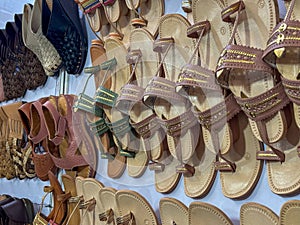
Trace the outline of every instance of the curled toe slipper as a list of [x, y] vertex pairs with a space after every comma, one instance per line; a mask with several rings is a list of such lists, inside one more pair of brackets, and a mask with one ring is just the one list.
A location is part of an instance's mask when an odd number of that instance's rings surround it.
[[226, 214], [218, 208], [208, 203], [200, 202], [192, 202], [189, 207], [188, 211], [189, 215], [189, 225], [216, 225], [214, 224], [223, 225], [233, 225], [232, 221], [228, 218]]
[[116, 198], [117, 212], [115, 213], [117, 224], [137, 224], [135, 225], [142, 224], [157, 225], [158, 221], [154, 211], [147, 201], [146, 199], [136, 192], [128, 190], [121, 190], [116, 192]]
[[161, 199], [159, 205], [160, 216], [162, 224], [162, 225], [175, 224], [187, 225], [188, 223], [188, 207], [178, 200], [173, 198], [167, 198], [167, 197]]
[[251, 202], [242, 205], [240, 211], [240, 225], [253, 225], [257, 224], [274, 225], [278, 225], [279, 223], [279, 217], [272, 210], [267, 207], [257, 203]]
[[298, 200], [290, 200], [283, 204], [280, 211], [279, 224], [282, 225], [298, 224], [300, 220], [300, 201]]

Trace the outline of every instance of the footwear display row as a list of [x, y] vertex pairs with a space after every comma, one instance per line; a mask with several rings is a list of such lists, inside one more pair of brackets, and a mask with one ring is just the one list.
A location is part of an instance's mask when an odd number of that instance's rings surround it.
[[[140, 194], [134, 191], [128, 190], [117, 190], [111, 187], [106, 187], [100, 182], [93, 178], [72, 177], [65, 174], [62, 175], [62, 181], [65, 190], [63, 191], [56, 177], [49, 171], [50, 186], [44, 187], [45, 193], [52, 193], [54, 205], [48, 216], [43, 215], [40, 209], [36, 215], [33, 224], [36, 225], [47, 224], [51, 220], [50, 224], [54, 224], [90, 225], [102, 223], [109, 224], [133, 224], [140, 225], [144, 224], [161, 225], [175, 224], [180, 225], [216, 225], [232, 225], [233, 223], [225, 213], [220, 209], [212, 204], [199, 201], [190, 202], [189, 208], [180, 201], [174, 198], [166, 197], [159, 199], [159, 213], [160, 223], [157, 214], [145, 198]], [[258, 203], [249, 202], [242, 205], [240, 211], [240, 225], [262, 224], [271, 225], [285, 225], [298, 224], [300, 217], [300, 200], [290, 200], [283, 204], [280, 211], [280, 216], [276, 215], [271, 209]]]

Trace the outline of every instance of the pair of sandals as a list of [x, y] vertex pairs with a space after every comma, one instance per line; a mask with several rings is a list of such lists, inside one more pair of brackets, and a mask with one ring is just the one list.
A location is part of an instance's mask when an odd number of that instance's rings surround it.
[[[129, 42], [129, 38], [131, 30], [135, 27], [144, 27], [155, 37], [157, 34], [158, 24], [159, 18], [163, 15], [164, 11], [164, 1], [160, 0], [158, 1], [146, 0], [148, 1], [132, 0], [128, 0], [124, 1], [120, 0], [95, 0], [91, 1], [79, 0], [75, 0], [80, 6], [82, 10], [87, 16], [90, 26], [92, 30], [100, 39], [104, 40], [108, 37], [114, 36], [122, 40], [125, 45]], [[100, 33], [100, 37], [98, 36], [98, 32]]]
[[51, 96], [48, 98], [42, 98], [36, 101], [23, 104], [18, 110], [30, 142], [32, 147], [32, 155], [35, 166], [36, 175], [42, 180], [48, 180], [48, 171], [52, 171], [55, 175], [57, 168], [64, 169], [68, 175], [75, 177], [79, 175], [86, 177], [94, 176], [94, 161], [95, 157], [91, 155], [94, 151], [94, 144], [89, 138], [89, 134], [84, 132], [83, 130], [78, 131], [77, 126], [82, 122], [78, 116], [73, 114], [72, 108], [75, 96], [71, 95], [62, 95], [58, 96]]
[[214, 225], [212, 224], [228, 225], [232, 225], [233, 223], [223, 211], [217, 207], [211, 204], [202, 202], [194, 202], [190, 203], [189, 208], [179, 200], [173, 198], [165, 197], [160, 200], [159, 204], [159, 208], [162, 225], [173, 224], [192, 225], [201, 224]]
[[[257, 159], [267, 161], [267, 169], [269, 186], [274, 193], [279, 194], [295, 194], [299, 188], [300, 175], [297, 173], [290, 174], [298, 160], [299, 129], [297, 113], [297, 100], [294, 100], [298, 93], [293, 91], [297, 78], [297, 65], [296, 61], [289, 61], [293, 54], [297, 54], [297, 48], [290, 53], [290, 46], [297, 46], [294, 41], [295, 37], [291, 37], [285, 32], [290, 32], [290, 29], [294, 30], [295, 25], [293, 24], [297, 15], [297, 5], [300, 1], [286, 1], [286, 5], [289, 7], [283, 22], [278, 23], [278, 7], [276, 1], [268, 1], [267, 3], [259, 2], [258, 7], [247, 1], [241, 1], [234, 3], [230, 1], [225, 1], [228, 7], [222, 12], [223, 20], [233, 24], [233, 31], [227, 46], [222, 53], [216, 71], [216, 78], [221, 85], [231, 90], [241, 108], [247, 116], [253, 133], [257, 139], [261, 141], [266, 145], [266, 150], [257, 152]], [[250, 31], [258, 30], [260, 34], [259, 37]], [[234, 19], [231, 15], [236, 15]], [[294, 102], [293, 106], [290, 102]]]
[[[55, 175], [49, 170], [48, 175], [50, 185], [44, 187], [45, 196], [43, 196], [41, 205], [34, 219], [33, 224], [36, 225], [58, 224], [65, 225], [72, 224], [76, 225], [76, 224], [80, 225], [79, 209], [77, 208], [79, 201], [76, 190], [75, 182], [75, 178], [67, 174], [62, 174], [61, 179], [65, 190], [63, 190], [60, 183]], [[52, 195], [53, 205], [51, 212], [47, 216], [42, 213], [43, 208], [45, 199], [50, 194]]]
[[81, 202], [78, 207], [80, 208], [80, 222], [74, 223], [75, 224], [96, 224], [100, 223], [113, 224], [143, 224], [145, 223], [154, 225], [158, 224], [158, 221], [154, 211], [146, 199], [138, 193], [130, 190], [116, 190], [110, 187], [104, 187], [104, 185], [95, 179], [76, 177], [76, 187], [78, 198], [80, 198]]
[[281, 207], [279, 216], [270, 209], [267, 207], [257, 203], [251, 202], [243, 204], [240, 211], [240, 224], [243, 225], [248, 225], [260, 223], [263, 221], [264, 224], [269, 225], [276, 225], [280, 224], [285, 225], [289, 224], [298, 223], [299, 219], [300, 205], [300, 201], [298, 200], [290, 200], [286, 202], [285, 202]]
[[[20, 97], [24, 95], [27, 89], [30, 90], [34, 89], [44, 84], [46, 80], [46, 77], [40, 63], [31, 51], [25, 48], [22, 38], [22, 14], [15, 14], [14, 18], [14, 22], [7, 22], [5, 29], [0, 29], [1, 55], [1, 94], [0, 101], [9, 100]], [[29, 78], [29, 74], [31, 74]]]

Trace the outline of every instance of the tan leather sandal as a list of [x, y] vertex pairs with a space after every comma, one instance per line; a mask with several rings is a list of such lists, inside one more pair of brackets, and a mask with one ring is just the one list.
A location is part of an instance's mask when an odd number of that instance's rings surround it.
[[129, 225], [132, 224], [142, 224], [157, 225], [158, 221], [154, 211], [146, 199], [136, 192], [128, 190], [120, 190], [115, 193], [116, 198], [117, 210], [115, 214], [117, 224]]
[[[87, 224], [97, 224], [98, 219], [98, 215], [103, 212], [101, 209], [101, 202], [99, 202], [99, 192], [104, 186], [104, 185], [95, 179], [91, 178], [85, 178], [83, 181], [83, 195], [84, 201], [83, 206], [84, 204], [83, 211], [83, 216], [82, 214], [83, 219], [86, 223]], [[84, 217], [88, 217], [85, 220]]]
[[[197, 0], [193, 2], [193, 13], [196, 23], [188, 29], [188, 37], [199, 38], [193, 55], [190, 59], [190, 63], [195, 58], [197, 51], [200, 56], [200, 67], [196, 64], [187, 64], [182, 70], [177, 85], [177, 90], [183, 95], [187, 96], [194, 106], [193, 111], [202, 126], [202, 134], [206, 148], [205, 154], [210, 155], [210, 161], [220, 173], [222, 189], [224, 195], [230, 198], [244, 198], [248, 196], [255, 186], [261, 174], [262, 163], [255, 160], [256, 152], [260, 150], [262, 146], [252, 133], [246, 117], [241, 111], [232, 94], [224, 92], [216, 83], [214, 73], [215, 68], [218, 60], [218, 56], [230, 38], [230, 26], [222, 21], [221, 17], [217, 16], [225, 7], [222, 1], [216, 0], [208, 1], [204, 6], [202, 0]], [[212, 153], [217, 154], [217, 162], [215, 163]], [[215, 9], [215, 13], [210, 12]]]
[[[298, 193], [300, 182], [300, 174], [295, 171], [292, 173], [290, 172], [298, 162], [300, 154], [298, 129], [300, 126], [300, 109], [299, 105], [300, 103], [298, 95], [299, 95], [298, 89], [299, 83], [298, 72], [299, 74], [299, 48], [298, 33], [297, 29], [299, 29], [299, 9], [300, 5], [299, 1], [285, 1], [288, 9], [287, 13], [283, 21], [278, 24], [274, 29], [268, 41], [266, 49], [263, 56], [264, 61], [273, 67], [278, 69], [280, 74], [284, 90], [286, 94], [292, 103], [293, 107], [291, 109], [293, 115], [291, 116], [292, 120], [292, 124], [287, 134], [287, 138], [291, 144], [286, 148], [284, 148], [285, 159], [284, 163], [268, 164], [269, 174], [268, 178], [269, 184], [273, 192], [280, 194], [285, 194]], [[298, 128], [296, 128], [294, 124], [295, 123]]]
[[188, 212], [189, 214], [189, 225], [216, 225], [214, 224], [223, 225], [233, 225], [232, 221], [231, 221], [225, 213], [215, 206], [211, 204], [202, 202], [192, 202], [189, 206]]
[[102, 206], [102, 212], [98, 215], [97, 215], [100, 221], [105, 222], [107, 223], [105, 224], [112, 225], [117, 224], [116, 222], [115, 213], [117, 209], [115, 194], [118, 191], [114, 189], [109, 187], [103, 187], [99, 192], [99, 201]]
[[130, 116], [130, 122], [132, 126], [136, 128], [136, 132], [142, 137], [137, 137], [136, 142], [136, 153], [134, 158], [127, 158], [127, 167], [129, 176], [136, 177], [141, 176], [144, 172], [148, 164], [148, 160], [152, 158], [152, 154], [154, 159], [159, 159], [162, 153], [161, 138], [158, 134], [150, 138], [144, 135], [150, 136], [149, 132], [155, 133], [155, 130], [149, 131], [151, 130], [144, 131], [144, 127], [146, 127], [149, 120], [155, 117], [152, 110], [145, 105], [142, 101], [143, 94], [146, 87], [157, 69], [158, 63], [158, 55], [153, 52], [149, 52], [149, 48], [152, 48], [153, 44], [153, 36], [143, 28], [138, 28], [133, 30], [130, 37], [130, 51], [127, 55], [127, 61], [132, 67], [132, 71], [128, 83], [122, 87], [120, 95], [117, 100], [116, 107], [121, 111]]
[[162, 225], [175, 224], [187, 225], [189, 224], [188, 215], [188, 207], [178, 200], [177, 199], [165, 197], [160, 200], [159, 205], [160, 218], [161, 218]]
[[280, 212], [279, 223], [277, 223], [281, 225], [298, 224], [300, 220], [300, 201], [298, 200], [289, 200], [282, 205]]
[[243, 225], [254, 225], [260, 223], [258, 224], [273, 225], [278, 225], [279, 223], [279, 217], [272, 210], [265, 206], [258, 203], [250, 202], [242, 205], [240, 211], [240, 224]]

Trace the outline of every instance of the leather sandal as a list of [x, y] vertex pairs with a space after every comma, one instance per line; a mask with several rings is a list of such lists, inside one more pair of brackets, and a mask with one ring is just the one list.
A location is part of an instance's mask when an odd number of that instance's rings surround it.
[[[229, 25], [223, 22], [220, 17], [214, 16], [224, 8], [223, 2], [217, 0], [209, 1], [204, 7], [200, 0], [193, 2], [193, 9], [195, 24], [188, 29], [188, 36], [198, 39], [198, 46], [194, 54], [198, 51], [200, 56], [200, 66], [188, 64], [184, 67], [179, 77], [178, 88], [181, 88], [181, 93], [187, 96], [194, 105], [193, 110], [199, 121], [202, 126], [202, 133], [206, 149], [205, 154], [210, 153], [211, 162], [214, 161], [211, 152], [217, 154], [217, 162], [214, 163], [215, 168], [220, 171], [222, 190], [225, 196], [231, 198], [244, 198], [250, 194], [254, 188], [260, 176], [263, 164], [255, 159], [256, 152], [262, 149], [262, 146], [252, 133], [246, 117], [241, 110], [234, 97], [231, 93], [227, 93], [215, 82], [214, 70], [217, 64], [217, 57], [230, 38], [230, 29]], [[216, 10], [216, 14], [206, 13], [208, 9], [212, 9]], [[195, 58], [191, 56], [190, 63]]]
[[[65, 196], [59, 183], [56, 176], [50, 171], [49, 170], [48, 175], [50, 183], [50, 186], [45, 186], [44, 189], [45, 194], [42, 200], [42, 202], [41, 206], [34, 219], [33, 224], [40, 224], [44, 225], [51, 224], [62, 224], [65, 218], [67, 210], [66, 199], [67, 198], [62, 198], [60, 197]], [[53, 208], [51, 211], [47, 217], [43, 213], [42, 215], [42, 210], [46, 196], [51, 193], [53, 197]]]
[[[299, 1], [285, 1], [288, 8], [287, 14], [284, 19], [284, 20], [274, 27], [267, 44], [267, 47], [264, 52], [263, 58], [266, 63], [273, 67], [278, 69], [285, 93], [293, 105], [292, 112], [294, 121], [299, 129], [300, 125], [300, 119], [299, 114], [300, 110], [299, 106], [300, 102], [298, 97], [299, 93], [297, 89], [299, 81], [298, 80], [299, 62], [298, 58], [299, 50], [299, 41], [297, 41], [297, 32], [295, 28], [299, 27], [299, 23], [297, 19], [299, 19]], [[274, 165], [268, 164], [268, 168], [276, 173], [271, 172], [273, 176], [269, 176], [269, 183], [271, 188], [275, 193], [282, 194], [287, 194], [295, 192], [299, 189], [300, 182], [300, 177], [298, 173], [290, 174], [291, 169], [294, 167], [298, 160], [300, 155], [299, 144], [299, 140], [297, 134], [297, 128], [294, 128], [293, 131], [287, 131], [294, 134], [289, 136], [292, 137], [293, 142], [292, 145], [298, 147], [292, 147], [284, 151], [285, 157], [285, 163]]]
[[[102, 203], [99, 200], [99, 193], [102, 188], [104, 188], [104, 185], [95, 179], [91, 178], [87, 178], [83, 180], [83, 195], [84, 201], [83, 206], [83, 220], [88, 223], [85, 224], [97, 224], [98, 219], [98, 215], [103, 212], [101, 208]], [[84, 218], [85, 216], [86, 218], [85, 220]]]
[[159, 205], [160, 218], [161, 218], [162, 225], [173, 224], [189, 225], [188, 224], [188, 207], [178, 200], [177, 199], [165, 197], [160, 200]]
[[72, 177], [66, 174], [64, 174], [60, 177], [62, 178], [62, 182], [64, 186], [65, 194], [60, 196], [61, 198], [65, 198], [66, 199], [67, 209], [66, 217], [62, 225], [66, 225], [70, 224], [75, 225], [80, 225], [80, 219], [79, 204], [79, 200], [77, 197], [77, 195], [75, 183], [75, 178]]
[[[233, 92], [238, 103], [247, 116], [253, 133], [258, 139], [263, 141], [266, 145], [266, 150], [257, 152], [257, 159], [262, 160], [267, 160], [269, 185], [272, 191], [278, 194], [288, 194], [296, 191], [295, 180], [299, 184], [299, 174], [295, 174], [291, 181], [286, 174], [293, 162], [290, 160], [297, 154], [293, 154], [297, 147], [298, 138], [292, 138], [297, 131], [291, 110], [289, 99], [279, 78], [277, 70], [272, 68], [262, 60], [263, 51], [266, 47], [267, 41], [270, 34], [278, 19], [277, 15], [278, 13], [276, 1], [268, 1], [269, 4], [259, 5], [261, 7], [255, 7], [247, 1], [241, 1], [228, 7], [228, 13], [223, 13], [223, 20], [230, 21], [231, 19], [230, 15], [237, 13], [231, 38], [228, 46], [224, 49], [220, 59], [216, 75], [219, 83]], [[249, 35], [245, 36], [245, 32], [243, 24], [247, 24], [252, 30], [260, 30], [260, 38]], [[234, 38], [238, 45], [232, 43]], [[287, 163], [282, 166], [284, 161], [288, 159]], [[257, 17], [264, 14], [265, 18]], [[240, 57], [246, 57], [241, 62]], [[250, 72], [255, 70], [255, 76]], [[245, 20], [245, 14], [249, 19]], [[287, 159], [287, 153], [291, 153]], [[282, 179], [288, 179], [284, 183]], [[258, 24], [265, 24], [263, 27]]]
[[25, 79], [22, 79], [26, 82], [26, 86], [28, 90], [32, 90], [35, 89], [40, 86], [44, 85], [47, 80], [47, 77], [41, 63], [33, 52], [24, 45], [22, 34], [22, 20], [23, 14], [15, 14], [14, 16], [15, 24], [14, 28], [16, 31], [17, 35], [15, 43], [15, 48], [18, 52], [22, 52], [23, 53], [21, 59], [20, 57], [21, 62], [20, 63], [25, 65], [24, 67], [24, 71], [25, 72], [20, 75]]
[[150, 225], [157, 225], [158, 221], [154, 211], [149, 203], [141, 195], [136, 192], [128, 190], [121, 190], [116, 192], [116, 198], [117, 210], [115, 214], [117, 224], [129, 225], [132, 224], [144, 224], [146, 223]]
[[[97, 89], [95, 99], [96, 103], [103, 109], [107, 118], [106, 123], [112, 133], [113, 133], [114, 141], [118, 148], [114, 150], [115, 152], [113, 161], [109, 161], [108, 176], [117, 178], [123, 174], [126, 164], [126, 157], [135, 157], [135, 151], [134, 146], [131, 148], [131, 143], [134, 138], [133, 128], [131, 126], [129, 122], [129, 116], [122, 114], [115, 106], [116, 100], [120, 93], [120, 88], [128, 82], [130, 75], [130, 69], [124, 57], [119, 57], [126, 53], [126, 49], [122, 42], [116, 38], [108, 38], [105, 43], [106, 54], [108, 61], [103, 63], [102, 68], [104, 68], [108, 71], [103, 79], [103, 86], [101, 86]], [[105, 87], [106, 81], [110, 81], [111, 87]], [[113, 163], [117, 164], [113, 167], [112, 167]], [[103, 66], [107, 64], [106, 68]], [[107, 74], [111, 73], [111, 75]]]
[[[127, 84], [122, 87], [121, 93], [116, 102], [116, 107], [122, 112], [130, 116], [130, 123], [136, 130], [140, 137], [140, 140], [136, 140], [137, 151], [134, 158], [127, 158], [127, 167], [129, 176], [134, 177], [138, 177], [143, 174], [148, 164], [148, 160], [151, 159], [156, 160], [161, 157], [162, 153], [161, 143], [163, 140], [164, 133], [161, 129], [159, 132], [160, 123], [154, 121], [156, 116], [150, 108], [143, 104], [142, 99], [145, 89], [150, 80], [157, 69], [158, 63], [158, 54], [154, 52], [149, 52], [149, 48], [151, 48], [153, 44], [153, 36], [143, 28], [137, 28], [132, 31], [130, 38], [130, 51], [127, 55], [127, 61], [132, 67], [131, 75]], [[150, 125], [150, 121], [153, 125], [155, 130], [145, 129], [146, 125]]]
[[42, 28], [42, 20], [41, 16], [42, 10], [42, 0], [35, 0], [34, 5], [28, 4], [24, 5], [22, 21], [22, 35], [24, 44], [28, 48], [37, 56], [41, 63], [45, 71], [46, 75], [52, 76], [61, 68], [62, 60], [57, 51], [50, 41], [43, 35]]
[[189, 214], [188, 218], [189, 220], [189, 224], [192, 225], [198, 225], [201, 220], [201, 224], [212, 225], [216, 224], [223, 225], [233, 225], [232, 221], [231, 221], [225, 213], [215, 206], [211, 204], [202, 202], [192, 202], [189, 206], [188, 212]]
[[99, 202], [100, 202], [102, 206], [101, 207], [102, 212], [98, 215], [97, 215], [100, 221], [105, 222], [107, 223], [105, 224], [112, 225], [117, 224], [116, 222], [115, 213], [117, 209], [116, 202], [115, 193], [116, 195], [117, 190], [114, 189], [109, 187], [103, 187], [99, 192]]
[[[188, 99], [175, 92], [176, 83], [174, 82], [180, 72], [180, 68], [187, 63], [189, 56], [192, 52], [193, 46], [193, 40], [187, 37], [183, 39], [181, 32], [191, 25], [184, 17], [174, 14], [169, 14], [161, 18], [160, 25], [160, 40], [156, 41], [156, 49], [161, 52], [165, 52], [163, 64], [166, 78], [157, 77], [152, 80], [144, 95], [157, 96], [154, 105], [156, 114], [161, 114], [160, 117], [167, 132], [168, 147], [173, 157], [179, 161], [176, 167], [176, 172], [185, 176], [185, 193], [191, 197], [199, 197], [205, 195], [212, 183], [214, 176], [214, 169], [208, 171], [213, 171], [209, 176], [205, 175], [205, 182], [199, 186], [199, 180], [203, 180], [198, 177], [202, 172], [198, 171], [197, 165], [199, 165], [204, 149], [204, 145], [201, 145], [200, 127], [198, 122], [192, 111], [191, 104]], [[170, 27], [178, 27], [178, 32], [174, 33], [170, 32]], [[152, 99], [143, 97], [146, 102]], [[204, 190], [202, 185], [206, 185]]]
[[[54, 163], [49, 154], [47, 142], [48, 136], [45, 124], [44, 117], [42, 110], [42, 104], [47, 101], [47, 98], [42, 98], [34, 102], [26, 103], [19, 107], [18, 111], [25, 131], [28, 136], [30, 144], [32, 148], [32, 159], [34, 163], [34, 167], [36, 174], [38, 178], [44, 181], [48, 180], [48, 171], [52, 171], [55, 175], [57, 168]], [[58, 151], [53, 154], [58, 155]]]
[[82, 71], [85, 64], [88, 49], [87, 34], [84, 18], [80, 19], [77, 5], [74, 1], [52, 0], [42, 0], [42, 27], [43, 33], [56, 49], [62, 59], [63, 66], [69, 74], [80, 74]]
[[[284, 92], [281, 82], [275, 82], [277, 75], [275, 71], [262, 61], [262, 56], [270, 31], [278, 21], [277, 2], [270, 0], [268, 4], [264, 4], [259, 7], [253, 5], [246, 1], [240, 1], [231, 5], [231, 1], [227, 2], [228, 7], [222, 11], [222, 15], [223, 21], [228, 22], [235, 21], [234, 28], [228, 45], [223, 51], [219, 60], [216, 74], [219, 84], [231, 90], [241, 108], [249, 118], [251, 128], [255, 136], [269, 146], [275, 154], [271, 154], [271, 152], [258, 152], [258, 159], [268, 154], [274, 160], [284, 162], [284, 154], [279, 150], [272, 147], [271, 144], [279, 141], [286, 135], [288, 123], [283, 108], [288, 105], [289, 101]], [[251, 30], [260, 30], [261, 35], [257, 39], [257, 35], [248, 37], [252, 33], [246, 33], [243, 25], [251, 26]], [[258, 75], [254, 76], [250, 73], [250, 69], [255, 69]], [[251, 23], [243, 18], [247, 13], [247, 18], [252, 18]], [[229, 16], [237, 12], [235, 20]], [[279, 99], [273, 97], [278, 95], [277, 94], [281, 95]], [[228, 57], [234, 57], [234, 59], [228, 61]], [[267, 18], [257, 17], [261, 14]], [[233, 44], [234, 39], [239, 45]], [[266, 103], [273, 106], [268, 108]], [[246, 60], [239, 60], [242, 56]], [[239, 71], [243, 75], [237, 75]], [[261, 23], [266, 25], [259, 26]]]
[[[87, 155], [89, 151], [94, 152], [93, 146], [89, 140], [85, 139], [85, 135], [79, 138], [79, 137], [75, 135], [75, 132], [77, 120], [73, 120], [74, 116], [72, 110], [74, 99], [74, 95], [61, 95], [58, 97], [50, 97], [49, 100], [44, 103], [42, 108], [45, 119], [49, 142], [53, 147], [49, 148], [49, 153], [53, 161], [58, 168], [66, 169], [66, 173], [74, 177], [80, 175], [84, 177], [93, 177], [94, 175], [93, 165], [89, 165], [85, 159], [86, 153]], [[55, 156], [52, 151], [59, 151], [59, 156]]]
[[2, 78], [2, 82], [4, 90], [4, 99], [2, 100], [10, 100], [16, 98], [21, 97], [25, 94], [26, 90], [26, 86], [24, 86], [24, 83], [22, 75], [21, 77], [22, 70], [22, 66], [19, 61], [16, 54], [13, 51], [13, 41], [10, 37], [16, 35], [15, 31], [10, 35], [8, 34], [6, 30], [2, 29], [0, 31], [0, 38], [1, 42], [2, 54], [3, 65], [1, 69]]
[[160, 0], [145, 0], [147, 1], [140, 0], [134, 1], [136, 0], [125, 0], [127, 7], [131, 10], [136, 14], [136, 18], [135, 18], [131, 20], [131, 24], [136, 27], [142, 27], [148, 31], [152, 34], [154, 38], [158, 35], [159, 22], [161, 17], [164, 13], [164, 1]]
[[300, 218], [299, 216], [300, 208], [300, 201], [298, 200], [289, 200], [283, 204], [280, 210], [279, 222], [278, 224], [286, 225], [291, 224], [297, 224]]
[[265, 206], [258, 203], [250, 202], [249, 202], [242, 205], [240, 211], [240, 224], [243, 225], [249, 225], [253, 224], [262, 223], [266, 225], [278, 225], [279, 223], [279, 217], [272, 210]]

